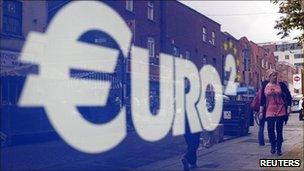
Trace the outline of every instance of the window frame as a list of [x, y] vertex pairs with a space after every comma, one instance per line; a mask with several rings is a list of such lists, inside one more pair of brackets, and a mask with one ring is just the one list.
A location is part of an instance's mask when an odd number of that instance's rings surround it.
[[134, 1], [132, 0], [126, 0], [126, 4], [125, 8], [127, 11], [134, 12]]
[[152, 21], [154, 21], [154, 2], [152, 1], [147, 1], [147, 18]]
[[298, 53], [300, 54], [294, 54], [294, 59], [299, 59], [304, 58], [304, 54]]
[[207, 28], [203, 26], [203, 42], [207, 42]]
[[300, 62], [298, 63], [294, 63], [294, 66], [301, 67], [301, 66], [304, 67], [304, 62]]
[[212, 31], [211, 36], [212, 36], [211, 40], [211, 44], [215, 46], [215, 40], [216, 36], [214, 31]]
[[148, 37], [147, 40], [147, 45], [149, 57], [155, 57], [155, 39], [152, 37]]
[[[23, 37], [23, 3], [20, 1], [3, 1], [2, 8], [2, 27], [1, 34], [10, 35], [18, 37]], [[12, 27], [11, 25], [5, 24], [5, 22], [6, 20], [11, 22], [15, 20], [17, 22], [13, 24], [20, 24], [19, 27], [16, 27], [17, 32], [11, 31], [11, 29], [7, 30], [8, 25], [9, 26]], [[11, 4], [9, 3], [13, 3], [15, 8], [16, 12], [18, 15], [14, 16], [15, 15], [9, 15], [7, 7], [6, 5]], [[6, 6], [7, 8], [5, 8]]]
[[202, 60], [202, 62], [204, 65], [208, 63], [208, 56], [207, 55], [203, 55]]

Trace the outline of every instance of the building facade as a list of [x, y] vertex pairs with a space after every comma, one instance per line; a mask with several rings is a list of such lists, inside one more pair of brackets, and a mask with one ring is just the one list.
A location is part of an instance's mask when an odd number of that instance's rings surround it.
[[297, 71], [296, 67], [287, 62], [283, 61], [282, 62], [278, 62], [276, 66], [276, 70], [278, 71], [278, 80], [283, 82], [288, 86], [290, 93], [291, 91], [292, 96], [294, 96], [299, 93], [298, 91], [294, 89], [293, 82], [293, 75], [297, 73]]
[[278, 62], [287, 62], [296, 67], [303, 68], [304, 66], [304, 54], [303, 47], [299, 44], [295, 42], [292, 41], [288, 42], [272, 42], [259, 44], [262, 46], [267, 48], [273, 46], [270, 49], [273, 53], [275, 57]]
[[251, 61], [252, 61], [251, 57], [252, 52], [250, 44], [250, 42], [246, 37], [242, 37], [239, 41], [240, 42], [239, 47], [239, 51], [238, 51], [240, 59], [240, 80], [240, 86], [252, 86], [251, 75], [251, 70], [252, 66]]
[[253, 83], [254, 87], [259, 87], [259, 86], [261, 82], [262, 81], [266, 79], [266, 71], [269, 69], [273, 69], [276, 67], [276, 63], [275, 58], [273, 54], [270, 50], [260, 46], [251, 41], [250, 44], [251, 44], [252, 54], [253, 63], [252, 68], [252, 74]]
[[227, 55], [231, 55], [234, 57], [236, 66], [236, 79], [235, 81], [242, 84], [244, 78], [241, 72], [244, 70], [244, 64], [239, 52], [240, 48], [240, 44], [238, 39], [237, 39], [227, 32], [221, 32], [221, 40], [222, 44], [221, 49], [221, 57], [223, 65], [223, 69], [222, 76], [223, 84], [226, 85], [229, 79], [231, 71], [225, 71], [225, 62]]
[[22, 87], [18, 84], [23, 81], [28, 73], [37, 72], [37, 67], [27, 64], [23, 63], [18, 60], [21, 55], [22, 49], [29, 33], [31, 31], [42, 33], [44, 32], [47, 25], [47, 3], [43, 1], [38, 1], [34, 3], [29, 1], [4, 1], [0, 1], [1, 6], [0, 15], [0, 40], [0, 50], [1, 72], [1, 102], [7, 105], [16, 105], [18, 98], [19, 94], [17, 92], [21, 91]]
[[303, 51], [304, 53], [303, 47], [297, 43], [292, 41], [288, 41], [290, 42], [273, 42], [263, 43], [259, 44], [266, 49], [271, 53], [273, 54], [277, 63], [277, 69], [279, 72], [279, 79], [285, 82], [288, 86], [291, 93], [295, 96], [302, 94], [302, 93], [301, 89], [294, 89], [293, 80], [293, 75], [296, 74], [300, 74], [304, 67], [304, 56]]
[[161, 30], [162, 38], [162, 51], [165, 53], [171, 54], [174, 56], [184, 58], [190, 60], [195, 63], [198, 68], [199, 69], [206, 64], [212, 65], [217, 69], [218, 73], [222, 73], [222, 60], [220, 55], [221, 41], [220, 37], [221, 35], [220, 28], [220, 24], [217, 23], [209, 18], [177, 1], [163, 1], [162, 6], [162, 26]]
[[239, 55], [240, 63], [239, 68], [240, 72], [240, 85], [242, 86], [246, 86], [253, 87], [257, 90], [259, 88], [262, 81], [266, 79], [266, 71], [271, 68], [276, 68], [276, 63], [275, 58], [270, 48], [272, 47], [265, 48], [249, 40], [245, 37], [241, 37], [239, 41]]

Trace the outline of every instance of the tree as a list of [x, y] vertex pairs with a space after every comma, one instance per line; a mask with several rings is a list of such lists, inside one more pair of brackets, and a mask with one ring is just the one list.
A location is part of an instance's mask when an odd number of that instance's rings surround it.
[[288, 0], [284, 1], [276, 0], [270, 0], [275, 4], [279, 4], [279, 13], [285, 14], [284, 15], [280, 17], [280, 19], [276, 21], [276, 24], [274, 28], [279, 30], [278, 35], [282, 35], [282, 37], [280, 38], [288, 37], [291, 30], [299, 30], [303, 32], [298, 35], [298, 36], [293, 39], [295, 39], [300, 43], [304, 44], [304, 0]]

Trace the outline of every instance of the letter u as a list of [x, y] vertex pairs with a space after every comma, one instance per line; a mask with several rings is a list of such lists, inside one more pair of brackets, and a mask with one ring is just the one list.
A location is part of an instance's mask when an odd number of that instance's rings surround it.
[[163, 138], [167, 135], [171, 128], [172, 123], [174, 114], [174, 104], [173, 65], [173, 57], [163, 54], [160, 55], [160, 108], [157, 114], [153, 115], [150, 110], [149, 99], [149, 62], [148, 51], [144, 49], [137, 47], [132, 47], [131, 72], [131, 93], [132, 117], [133, 123], [137, 132], [142, 139], [149, 141], [155, 141], [159, 140]]

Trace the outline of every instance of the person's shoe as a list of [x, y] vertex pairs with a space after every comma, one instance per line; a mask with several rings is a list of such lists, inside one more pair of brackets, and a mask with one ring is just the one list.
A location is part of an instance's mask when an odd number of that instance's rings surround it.
[[277, 155], [280, 156], [282, 155], [282, 151], [281, 150], [277, 150]]
[[186, 158], [184, 156], [181, 160], [181, 163], [182, 161], [184, 171], [189, 171], [189, 164]]
[[271, 147], [270, 153], [273, 154], [276, 152], [275, 147]]
[[259, 146], [265, 146], [265, 143], [259, 143]]
[[205, 148], [209, 148], [212, 147], [213, 144], [209, 141], [207, 141], [204, 145]]
[[197, 165], [195, 164], [192, 165], [191, 163], [189, 168], [192, 169], [197, 168]]
[[278, 144], [274, 143], [271, 143], [271, 148], [270, 152], [271, 154], [275, 154], [276, 150], [276, 145]]

